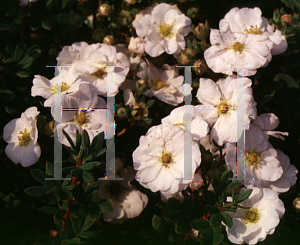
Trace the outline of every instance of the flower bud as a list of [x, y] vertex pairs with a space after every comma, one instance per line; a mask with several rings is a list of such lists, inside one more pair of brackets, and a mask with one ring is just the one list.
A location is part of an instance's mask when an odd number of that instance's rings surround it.
[[148, 116], [149, 112], [145, 102], [141, 101], [141, 102], [135, 104], [132, 108], [132, 113], [131, 111], [132, 117], [136, 120], [142, 120]]
[[207, 20], [206, 19], [205, 24], [201, 23], [199, 23], [197, 27], [195, 29], [195, 34], [198, 39], [203, 40], [204, 40], [208, 37], [209, 33], [209, 25]]
[[282, 20], [287, 23], [289, 24], [293, 24], [293, 21], [292, 14], [285, 14], [281, 16], [281, 20]]
[[131, 12], [127, 10], [124, 10], [120, 11], [120, 12], [117, 18], [118, 25], [119, 24], [125, 26], [126, 26], [132, 22], [133, 18]]
[[193, 49], [187, 48], [183, 50], [181, 50], [181, 58], [180, 62], [184, 65], [190, 64], [191, 62], [191, 61], [195, 55], [195, 51]]
[[99, 9], [99, 13], [104, 16], [109, 16], [112, 12], [112, 8], [109, 4], [105, 3], [101, 5]]
[[127, 109], [124, 107], [120, 107], [117, 112], [118, 117], [121, 118], [127, 118], [128, 116]]
[[137, 82], [136, 87], [137, 85], [137, 91], [141, 93], [145, 92], [145, 89], [146, 91], [149, 87], [147, 81], [144, 79], [139, 79]]
[[293, 205], [298, 213], [300, 213], [300, 197], [297, 197], [295, 200], [294, 198]]
[[115, 39], [113, 35], [108, 35], [104, 37], [103, 42], [104, 44], [113, 46], [114, 44], [115, 46]]
[[200, 60], [198, 60], [194, 63], [193, 68], [196, 74], [198, 75], [202, 75], [205, 71], [207, 68], [207, 67], [204, 61], [203, 61], [199, 59]]
[[136, 0], [122, 0], [125, 2], [129, 4], [135, 4], [136, 2]]
[[189, 186], [192, 191], [195, 191], [202, 187], [203, 183], [203, 179], [201, 175], [199, 173], [195, 173], [194, 175], [194, 179], [189, 183]]
[[132, 37], [131, 36], [130, 41], [128, 48], [131, 52], [138, 54], [143, 54], [145, 51], [145, 47], [146, 43], [143, 38], [137, 37], [136, 38]]
[[196, 7], [192, 7], [188, 9], [187, 12], [187, 16], [191, 18], [195, 18], [198, 17], [198, 16], [200, 9]]

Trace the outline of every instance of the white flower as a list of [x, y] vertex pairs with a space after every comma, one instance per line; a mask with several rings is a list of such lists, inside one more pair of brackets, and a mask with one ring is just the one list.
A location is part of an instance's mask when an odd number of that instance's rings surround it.
[[123, 1], [129, 4], [135, 4], [136, 2], [136, 0], [125, 0]]
[[152, 57], [156, 57], [165, 52], [169, 54], [180, 53], [181, 50], [185, 48], [185, 42], [184, 37], [192, 30], [190, 29], [191, 23], [191, 19], [187, 17], [178, 9], [176, 5], [172, 5], [161, 3], [154, 7], [150, 14], [144, 14], [140, 19], [136, 21], [133, 25], [136, 30], [137, 35], [142, 38], [146, 37], [145, 38], [146, 45], [144, 50]]
[[9, 123], [5, 125], [3, 132], [3, 138], [8, 144], [5, 149], [5, 152], [9, 159], [16, 164], [20, 163], [23, 167], [27, 167], [32, 165], [36, 163], [39, 158], [41, 154], [41, 150], [39, 145], [37, 141], [38, 135], [37, 127], [36, 122], [39, 112], [36, 107], [31, 107], [21, 114], [21, 118], [13, 119]]
[[[58, 56], [58, 64], [62, 64], [67, 65], [73, 63], [75, 67], [74, 70], [78, 73], [78, 77], [84, 81], [87, 81], [91, 83], [98, 95], [107, 96], [107, 87], [108, 73], [113, 73], [114, 83], [115, 81], [114, 92], [115, 94], [118, 93], [118, 87], [124, 82], [129, 71], [130, 64], [128, 59], [125, 55], [121, 53], [117, 53], [116, 48], [112, 46], [98, 43], [89, 45], [83, 42], [79, 43], [75, 43], [71, 46], [66, 46]], [[113, 67], [118, 66], [120, 67]]]
[[176, 108], [171, 112], [169, 116], [166, 117], [161, 120], [162, 124], [167, 124], [171, 125], [178, 126], [183, 130], [185, 129], [184, 118], [185, 111], [191, 111], [192, 116], [191, 127], [191, 131], [192, 137], [198, 140], [199, 140], [207, 135], [209, 131], [209, 128], [207, 123], [200, 114], [195, 108], [195, 106], [183, 106]]
[[288, 136], [289, 134], [288, 132], [272, 131], [274, 129], [279, 125], [279, 119], [275, 114], [271, 113], [266, 113], [257, 117], [253, 122], [253, 124], [257, 126], [261, 129], [264, 134], [273, 136], [274, 137], [279, 138], [283, 140], [285, 140], [285, 139], [282, 135]]
[[[277, 152], [268, 141], [268, 136], [262, 133], [260, 129], [252, 124], [251, 123], [249, 130], [245, 130], [245, 169], [246, 175], [244, 182], [245, 187], [261, 186], [261, 180], [270, 181], [275, 181], [279, 179], [283, 174], [283, 170], [280, 162], [277, 157]], [[236, 167], [236, 148], [235, 144], [227, 144], [225, 148], [226, 153], [225, 160], [229, 170], [235, 171]], [[253, 178], [253, 180], [249, 179]]]
[[[285, 210], [283, 202], [279, 199], [277, 194], [270, 189], [262, 188], [258, 188], [254, 187], [252, 192], [248, 199], [247, 199], [239, 204], [245, 207], [249, 207], [251, 209], [244, 209], [238, 208], [236, 212], [227, 212], [232, 218], [233, 222], [233, 226], [230, 228], [226, 227], [227, 234], [228, 238], [232, 243], [239, 244], [247, 243], [252, 245], [256, 244], [260, 241], [264, 241], [268, 234], [273, 234], [277, 225], [279, 224], [280, 218], [284, 215]], [[244, 188], [240, 191], [243, 192], [248, 190]]]
[[143, 38], [137, 37], [135, 37], [137, 38], [131, 37], [130, 42], [128, 48], [131, 52], [138, 54], [143, 54], [145, 51], [145, 44], [146, 44]]
[[35, 2], [38, 0], [20, 0], [20, 5], [25, 6], [29, 3], [31, 2]]
[[[115, 123], [112, 121], [106, 119], [109, 118], [114, 118], [111, 116], [107, 117], [108, 110], [106, 110], [106, 104], [103, 98], [97, 96], [96, 92], [92, 88], [91, 90], [90, 84], [80, 84], [78, 91], [74, 93], [67, 96], [62, 94], [62, 108], [73, 109], [69, 111], [63, 110], [62, 112], [61, 123], [57, 125], [57, 130], [60, 143], [70, 147], [70, 145], [65, 136], [61, 135], [61, 130], [65, 130], [69, 135], [74, 143], [76, 139], [76, 129], [81, 134], [85, 129], [89, 136], [91, 143], [95, 136], [99, 133], [104, 131], [105, 137], [111, 138], [115, 135], [107, 135], [106, 130], [106, 123]], [[51, 111], [53, 118], [54, 116], [54, 110], [55, 104], [53, 100]], [[99, 109], [104, 108], [105, 109], [93, 111], [89, 109]]]
[[44, 103], [45, 108], [46, 107], [51, 107], [51, 104], [54, 98], [55, 90], [56, 89], [57, 89], [61, 90], [61, 94], [70, 94], [75, 92], [79, 90], [79, 85], [83, 82], [81, 79], [77, 79], [77, 75], [73, 73], [74, 67], [73, 65], [73, 68], [71, 68], [67, 70], [61, 70], [61, 71], [58, 76], [54, 77], [53, 79], [49, 80], [45, 77], [39, 75], [35, 75], [35, 77], [33, 80], [33, 85], [31, 89], [31, 96], [35, 97], [36, 96], [41, 96], [46, 99]]
[[132, 25], [135, 29], [137, 29], [138, 23], [138, 21], [144, 17], [146, 15], [151, 15], [151, 13], [153, 9], [153, 7], [147, 7], [147, 8], [140, 11], [135, 15], [135, 19], [133, 20]]
[[[154, 96], [166, 103], [175, 106], [183, 102], [184, 96], [184, 77], [179, 75], [177, 68], [170, 69], [170, 67], [165, 65], [163, 66], [165, 69], [160, 68], [156, 68], [150, 61], [146, 60], [148, 63], [148, 67], [147, 71], [149, 87], [153, 86], [152, 89], [147, 90], [144, 94], [151, 97]], [[141, 74], [137, 74], [138, 76]], [[145, 77], [140, 77], [143, 78]]]
[[142, 186], [149, 189], [153, 192], [160, 191], [169, 194], [180, 192], [186, 188], [191, 180], [182, 179], [185, 176], [192, 176], [196, 169], [200, 165], [201, 159], [201, 155], [198, 144], [192, 141], [192, 162], [187, 164], [191, 164], [191, 172], [188, 173], [184, 172], [184, 133], [178, 126], [165, 125], [161, 124], [161, 125], [151, 127], [145, 136], [141, 136], [140, 140], [140, 144], [133, 153], [133, 161], [135, 170], [137, 170], [136, 179]]
[[241, 33], [232, 33], [230, 32], [224, 33], [212, 28], [210, 35], [210, 42], [213, 45], [204, 52], [204, 57], [207, 64], [214, 72], [228, 74], [226, 75], [231, 75], [235, 72], [242, 76], [250, 76], [256, 74], [257, 69], [269, 62], [272, 57], [270, 51], [273, 46], [273, 44], [267, 36]]
[[204, 78], [200, 78], [200, 86], [197, 92], [197, 97], [202, 104], [197, 107], [211, 128], [210, 137], [211, 144], [214, 140], [219, 146], [226, 142], [236, 142], [237, 132], [236, 126], [237, 120], [236, 114], [237, 100], [237, 94], [236, 83], [243, 83], [245, 88], [244, 103], [244, 128], [248, 130], [251, 119], [256, 118], [256, 103], [255, 103], [252, 95], [251, 80], [247, 78], [238, 78], [235, 76], [229, 76], [225, 79], [219, 79], [217, 83], [214, 82], [210, 79]]
[[267, 36], [273, 43], [273, 47], [271, 51], [272, 55], [276, 55], [286, 51], [287, 47], [287, 43], [284, 35], [282, 35], [281, 31], [277, 29], [274, 33], [275, 25], [273, 24], [272, 26], [268, 24], [268, 20], [264, 17], [261, 17], [262, 13], [260, 9], [256, 7], [252, 9], [250, 8], [244, 8], [240, 9], [236, 7], [231, 9], [219, 23], [219, 27], [221, 32], [225, 32], [229, 31], [234, 32], [243, 32], [247, 34], [251, 34]]
[[125, 89], [123, 93], [125, 107], [127, 105], [134, 106], [136, 103], [134, 96], [131, 90], [129, 89]]
[[129, 182], [134, 178], [135, 172], [131, 166], [128, 166], [126, 171], [124, 168], [121, 172], [121, 177], [125, 179], [116, 181], [112, 180], [104, 180], [100, 182], [99, 193], [100, 197], [103, 198], [110, 199], [113, 203], [113, 212], [103, 214], [104, 221], [114, 223], [124, 223], [127, 219], [134, 218], [140, 215], [143, 210], [146, 206], [148, 202], [148, 197], [132, 186]]
[[296, 176], [298, 172], [297, 168], [294, 165], [290, 164], [290, 160], [288, 156], [284, 154], [281, 150], [277, 149], [277, 157], [280, 162], [283, 169], [283, 173], [281, 177], [277, 180], [272, 182], [270, 181], [266, 181], [262, 180], [261, 182], [261, 186], [265, 188], [269, 188], [274, 191], [278, 193], [282, 193], [287, 192], [290, 188], [292, 186], [296, 183], [297, 178]]

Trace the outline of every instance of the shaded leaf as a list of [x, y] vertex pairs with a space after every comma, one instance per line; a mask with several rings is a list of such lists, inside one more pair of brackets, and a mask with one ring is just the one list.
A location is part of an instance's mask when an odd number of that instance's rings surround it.
[[223, 212], [221, 212], [222, 219], [223, 221], [228, 227], [232, 227], [233, 223], [232, 218], [227, 213]]
[[60, 209], [57, 207], [50, 206], [46, 206], [44, 207], [38, 208], [39, 210], [45, 213], [50, 214], [56, 214], [60, 212]]
[[206, 211], [212, 213], [212, 214], [216, 214], [220, 212], [219, 208], [215, 206], [211, 205], [205, 205], [204, 207]]
[[108, 213], [112, 212], [113, 204], [111, 200], [107, 199], [102, 199], [100, 203], [98, 204], [102, 213]]
[[152, 219], [152, 226], [154, 230], [158, 232], [161, 236], [164, 234], [164, 226], [162, 220], [159, 216], [155, 215], [154, 215]]
[[178, 211], [179, 211], [183, 210], [183, 205], [178, 199], [174, 198], [169, 198], [166, 203], [166, 207], [171, 210]]
[[209, 221], [204, 219], [197, 219], [195, 220], [191, 223], [191, 227], [196, 230], [201, 231], [205, 229], [209, 226]]
[[95, 180], [94, 176], [90, 173], [86, 171], [84, 171], [83, 170], [82, 175], [84, 181], [89, 183], [90, 182], [96, 181]]
[[217, 214], [213, 214], [210, 218], [210, 224], [213, 226], [219, 226], [221, 224], [222, 218], [221, 214], [219, 213]]
[[185, 213], [181, 212], [174, 212], [166, 214], [164, 218], [165, 218], [165, 220], [172, 222], [177, 222], [185, 218], [186, 214], [185, 216]]
[[235, 201], [237, 203], [243, 202], [245, 200], [251, 195], [252, 191], [252, 189], [248, 190], [247, 190], [239, 194], [236, 194], [234, 202]]
[[26, 193], [31, 196], [35, 196], [38, 197], [46, 194], [49, 188], [44, 186], [31, 186], [33, 187], [29, 187], [26, 189], [25, 190]]
[[102, 164], [99, 162], [90, 162], [83, 164], [80, 168], [81, 170], [88, 171], [95, 169]]

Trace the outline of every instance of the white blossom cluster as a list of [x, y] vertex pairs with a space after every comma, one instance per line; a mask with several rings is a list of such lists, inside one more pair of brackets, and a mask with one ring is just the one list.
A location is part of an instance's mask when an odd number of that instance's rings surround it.
[[[166, 117], [161, 120], [161, 124], [150, 128], [145, 136], [141, 136], [138, 146], [132, 155], [134, 169], [120, 170], [124, 181], [108, 181], [100, 186], [99, 195], [113, 201], [113, 212], [104, 215], [104, 220], [115, 223], [123, 223], [126, 219], [138, 216], [149, 202], [147, 197], [129, 183], [134, 177], [144, 187], [149, 189], [153, 192], [160, 191], [162, 200], [173, 197], [183, 200], [182, 191], [189, 186], [196, 191], [204, 181], [186, 180], [184, 176], [202, 177], [194, 171], [201, 165], [200, 143], [216, 154], [214, 142], [225, 149], [225, 159], [228, 169], [236, 172], [236, 141], [237, 123], [242, 123], [246, 131], [245, 142], [245, 167], [246, 177], [254, 180], [244, 180], [245, 191], [248, 187], [253, 189], [251, 196], [241, 204], [251, 209], [238, 209], [237, 213], [228, 212], [233, 219], [233, 226], [226, 229], [230, 241], [237, 244], [254, 244], [265, 239], [267, 234], [273, 233], [285, 211], [283, 203], [278, 197], [279, 193], [287, 192], [296, 181], [297, 170], [282, 151], [273, 148], [269, 141], [269, 136], [283, 139], [289, 134], [273, 130], [278, 126], [279, 120], [274, 114], [270, 113], [257, 116], [256, 103], [253, 97], [250, 79], [242, 76], [250, 76], [255, 74], [258, 68], [267, 66], [274, 55], [284, 52], [288, 47], [284, 36], [262, 16], [259, 8], [232, 8], [219, 23], [219, 30], [212, 29], [210, 35], [211, 47], [204, 52], [204, 57], [207, 64], [214, 72], [229, 75], [216, 81], [206, 78], [200, 78], [197, 98], [201, 104], [194, 106], [181, 106], [176, 108]], [[191, 20], [187, 17], [174, 5], [163, 3], [150, 7], [137, 14], [132, 24], [136, 31], [138, 37], [130, 39], [128, 49], [120, 44], [113, 46], [98, 43], [90, 45], [84, 42], [78, 42], [64, 47], [57, 57], [57, 65], [62, 66], [59, 75], [51, 79], [38, 75], [33, 79], [32, 96], [41, 96], [46, 99], [43, 106], [50, 107], [53, 118], [55, 111], [55, 89], [61, 89], [62, 108], [77, 109], [73, 111], [62, 111], [61, 122], [56, 129], [64, 129], [74, 142], [76, 138], [76, 129], [80, 134], [85, 128], [91, 140], [100, 132], [105, 131], [106, 123], [107, 113], [104, 97], [108, 96], [108, 74], [114, 71], [115, 85], [113, 90], [116, 95], [121, 87], [124, 92], [124, 104], [134, 106], [136, 102], [133, 93], [136, 89], [132, 80], [126, 79], [130, 69], [141, 79], [148, 77], [147, 83], [150, 88], [143, 94], [150, 97], [154, 96], [165, 103], [176, 106], [184, 101], [184, 77], [180, 75], [177, 68], [164, 64], [161, 69], [142, 56], [145, 52], [152, 57], [156, 57], [164, 53], [177, 54], [186, 47], [185, 37], [191, 30]], [[24, 168], [33, 164], [40, 158], [41, 151], [37, 141], [38, 133], [36, 123], [38, 112], [36, 107], [30, 107], [19, 118], [13, 120], [4, 127], [3, 138], [8, 144], [5, 150], [8, 157], [15, 163], [21, 163]], [[192, 157], [191, 172], [186, 173], [184, 164], [185, 118], [187, 111], [191, 112]], [[244, 84], [244, 117], [242, 122], [237, 122], [236, 112], [238, 96], [236, 85], [240, 83]], [[60, 137], [61, 144], [70, 146], [65, 137]], [[84, 108], [103, 108], [99, 111], [88, 111]], [[132, 53], [139, 54], [135, 58]]]

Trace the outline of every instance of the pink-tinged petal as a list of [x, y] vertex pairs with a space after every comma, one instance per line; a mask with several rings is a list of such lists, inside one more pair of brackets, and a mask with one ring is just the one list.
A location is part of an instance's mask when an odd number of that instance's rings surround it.
[[151, 57], [156, 57], [163, 53], [164, 52], [164, 48], [159, 43], [157, 44], [153, 43], [149, 41], [148, 41], [145, 46], [145, 50], [147, 54], [148, 53]]
[[16, 164], [20, 163], [19, 162], [20, 150], [21, 146], [16, 142], [12, 142], [8, 144], [5, 149], [5, 152], [7, 156], [10, 160]]
[[294, 165], [290, 164], [288, 168], [285, 170], [284, 175], [285, 178], [292, 178], [296, 176], [298, 172], [298, 170]]
[[284, 177], [282, 177], [276, 181], [274, 182], [270, 182], [269, 187], [270, 188], [274, 191], [281, 193], [287, 192], [289, 190], [291, 185], [290, 184], [289, 180], [287, 179], [283, 176]]
[[23, 167], [27, 167], [32, 165], [36, 163], [38, 160], [41, 154], [41, 149], [38, 143], [37, 144], [33, 144], [33, 142], [30, 142], [28, 146], [21, 146], [20, 149], [20, 153], [19, 157], [20, 163]]

